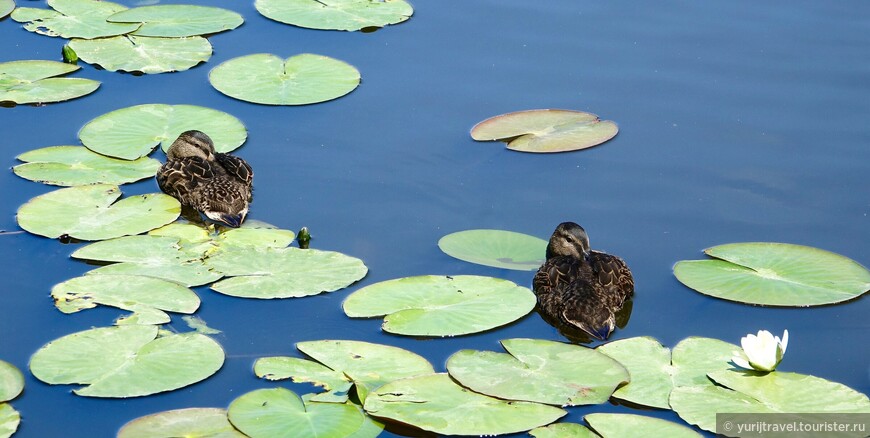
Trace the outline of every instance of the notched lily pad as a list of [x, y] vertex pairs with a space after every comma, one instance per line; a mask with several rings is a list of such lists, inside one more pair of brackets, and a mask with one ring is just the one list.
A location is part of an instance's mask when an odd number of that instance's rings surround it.
[[100, 66], [109, 71], [139, 72], [153, 74], [187, 70], [202, 62], [206, 62], [211, 57], [212, 47], [208, 40], [199, 36], [180, 38], [165, 38], [129, 35], [91, 40], [81, 39], [72, 39], [69, 45], [82, 61]]
[[144, 438], [167, 437], [198, 437], [221, 438], [245, 438], [246, 436], [234, 428], [227, 418], [227, 411], [219, 408], [186, 408], [155, 413], [134, 419], [127, 423], [119, 430], [117, 438]]
[[246, 141], [247, 133], [241, 121], [229, 114], [209, 108], [190, 105], [145, 104], [120, 109], [102, 115], [88, 122], [79, 132], [79, 138], [86, 147], [101, 154], [128, 160], [133, 160], [149, 154], [156, 146], [161, 145], [165, 152], [176, 138], [184, 131], [196, 129], [206, 133], [213, 141], [217, 152], [229, 152], [241, 146]]
[[48, 384], [84, 384], [88, 386], [72, 391], [83, 396], [123, 398], [148, 395], [177, 389], [200, 381], [214, 374], [223, 365], [224, 353], [220, 345], [205, 335], [193, 333], [158, 337], [158, 327], [151, 325], [127, 325], [123, 326], [96, 328], [61, 337], [40, 348], [31, 358], [30, 369], [35, 377]]
[[870, 271], [849, 258], [813, 247], [780, 243], [755, 242], [720, 245], [708, 249], [704, 252], [715, 259], [707, 260], [680, 261], [674, 267], [674, 275], [685, 285], [704, 294], [732, 301], [771, 306], [812, 306], [836, 303], [853, 299], [870, 290]]
[[312, 396], [313, 401], [343, 403], [348, 400], [348, 395], [353, 383], [345, 374], [313, 361], [294, 357], [277, 356], [260, 358], [254, 363], [254, 372], [258, 377], [270, 380], [279, 380], [290, 379], [297, 383], [307, 382], [323, 388], [326, 392]]
[[91, 93], [99, 87], [100, 83], [89, 79], [79, 78], [59, 78], [54, 76], [61, 76], [80, 69], [80, 67], [55, 61], [31, 60], [0, 62], [0, 102], [13, 102], [18, 104], [58, 102], [77, 98]]
[[544, 263], [547, 241], [533, 236], [510, 231], [483, 229], [456, 232], [446, 235], [439, 240], [438, 245], [443, 252], [455, 258], [472, 263], [507, 269], [531, 271], [536, 270]]
[[100, 184], [95, 185], [64, 188], [35, 197], [19, 208], [17, 215], [19, 225], [28, 232], [52, 238], [57, 238], [64, 235], [83, 240], [100, 240], [127, 235], [134, 235], [159, 227], [175, 220], [180, 213], [180, 205], [177, 200], [165, 194], [157, 193], [128, 197], [115, 203], [122, 194], [117, 186]]
[[254, 54], [231, 59], [220, 64], [209, 72], [209, 80], [213, 87], [222, 93], [237, 99], [267, 105], [302, 105], [316, 103], [335, 99], [353, 91], [360, 84], [360, 73], [355, 67], [342, 61], [325, 56], [305, 53], [285, 59], [269, 54]]
[[355, 31], [364, 29], [377, 28], [406, 21], [413, 13], [412, 5], [402, 0], [257, 0], [254, 5], [260, 13], [270, 19], [284, 23], [307, 28], [333, 30]]
[[365, 420], [363, 413], [353, 405], [338, 403], [322, 403], [311, 401], [304, 401], [292, 391], [282, 388], [256, 390], [242, 395], [231, 403], [228, 410], [228, 417], [236, 428], [252, 438], [290, 438], [349, 437], [363, 427]]
[[519, 286], [509, 281], [490, 277], [474, 276], [417, 276], [386, 281], [365, 287], [351, 294], [343, 303], [344, 312], [350, 317], [367, 318], [386, 315], [382, 330], [398, 334], [417, 336], [456, 336], [484, 331], [510, 323], [526, 315], [534, 308], [536, 301], [534, 294], [527, 288]]
[[106, 21], [118, 23], [139, 23], [143, 24], [132, 34], [138, 36], [163, 37], [184, 37], [217, 33], [222, 31], [234, 29], [242, 24], [244, 20], [241, 15], [232, 11], [216, 7], [192, 5], [153, 5], [138, 7], [116, 13], [108, 17]]
[[702, 435], [689, 428], [682, 425], [661, 419], [633, 414], [622, 414], [595, 413], [584, 416], [585, 421], [603, 438], [646, 437], [695, 438], [701, 438]]
[[106, 21], [106, 17], [127, 9], [125, 6], [107, 1], [97, 0], [48, 0], [48, 5], [53, 9], [46, 9], [19, 7], [12, 14], [12, 19], [18, 22], [24, 22], [24, 28], [32, 32], [54, 37], [90, 39], [120, 35], [135, 31], [141, 23], [111, 23]]
[[154, 176], [161, 165], [159, 161], [144, 157], [131, 161], [107, 157], [80, 146], [55, 146], [33, 150], [20, 155], [16, 158], [26, 163], [13, 167], [13, 171], [16, 175], [29, 180], [60, 186], [74, 186], [94, 184], [122, 184], [136, 181]]
[[544, 153], [564, 152], [588, 148], [606, 142], [615, 136], [619, 130], [615, 122], [609, 121], [601, 121], [597, 115], [580, 111], [545, 109], [507, 113], [484, 120], [472, 128], [471, 135], [475, 141], [505, 141], [508, 149], [525, 152]]

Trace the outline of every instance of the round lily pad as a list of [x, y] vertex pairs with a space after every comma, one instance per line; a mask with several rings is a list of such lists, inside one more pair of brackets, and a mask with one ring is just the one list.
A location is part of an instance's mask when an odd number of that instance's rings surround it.
[[406, 21], [413, 13], [412, 5], [403, 0], [384, 0], [380, 1], [362, 0], [256, 0], [255, 7], [263, 15], [273, 20], [301, 27], [317, 29], [353, 31], [369, 28], [377, 28]]
[[305, 402], [292, 391], [282, 388], [256, 390], [243, 395], [233, 401], [228, 408], [228, 417], [235, 427], [252, 438], [289, 438], [350, 437], [362, 427], [364, 422], [364, 415], [352, 405], [336, 403]]
[[133, 34], [137, 36], [164, 37], [184, 37], [217, 33], [222, 31], [234, 29], [243, 23], [243, 18], [240, 14], [224, 9], [215, 7], [192, 5], [153, 5], [134, 8], [116, 13], [108, 17], [107, 21], [115, 23], [143, 23]]
[[716, 421], [716, 413], [804, 413], [825, 414], [870, 413], [870, 401], [867, 396], [844, 385], [813, 376], [778, 371], [762, 374], [749, 371], [726, 370], [708, 373], [709, 377], [721, 386], [682, 386], [674, 388], [670, 397], [670, 405], [684, 420], [705, 430], [715, 431]]
[[508, 339], [500, 342], [509, 354], [486, 351], [462, 350], [450, 356], [447, 362], [447, 369], [450, 375], [464, 386], [477, 392], [503, 399], [529, 401], [564, 406], [598, 404], [606, 402], [618, 385], [629, 382], [629, 374], [619, 362], [595, 350], [581, 346], [537, 339]]
[[449, 234], [441, 238], [438, 243], [439, 248], [448, 255], [467, 262], [500, 268], [530, 271], [536, 270], [544, 263], [547, 241], [536, 237], [520, 233], [500, 230], [479, 229], [462, 231]]
[[382, 330], [398, 334], [417, 336], [453, 336], [480, 332], [510, 323], [528, 314], [536, 305], [536, 298], [528, 288], [518, 286], [510, 281], [495, 278], [478, 276], [418, 276], [385, 281], [360, 289], [349, 296], [343, 303], [344, 312], [351, 317], [373, 317], [386, 315]]
[[91, 93], [99, 87], [100, 83], [89, 79], [79, 78], [60, 78], [54, 77], [67, 74], [80, 68], [74, 65], [53, 61], [32, 60], [0, 62], [0, 102], [9, 101], [19, 104], [58, 102], [77, 98]]
[[89, 386], [72, 391], [79, 395], [98, 397], [134, 397], [174, 390], [200, 381], [214, 374], [223, 365], [224, 353], [220, 345], [207, 336], [194, 333], [169, 335], [158, 337], [158, 327], [151, 325], [128, 325], [124, 326], [96, 328], [61, 337], [40, 348], [31, 358], [30, 370], [37, 379], [50, 384], [85, 384]]
[[84, 147], [78, 146], [55, 146], [29, 151], [16, 158], [27, 163], [12, 167], [15, 174], [23, 178], [48, 184], [63, 186], [75, 186], [101, 183], [108, 184], [122, 184], [136, 181], [154, 176], [161, 165], [159, 161], [149, 158], [142, 157], [132, 161], [117, 159], [95, 153]]
[[48, 0], [48, 5], [53, 9], [45, 9], [21, 7], [15, 10], [11, 16], [13, 20], [25, 23], [24, 27], [29, 31], [49, 36], [57, 36], [65, 38], [79, 38], [90, 39], [120, 35], [135, 31], [141, 23], [111, 23], [106, 21], [107, 17], [113, 14], [128, 9], [124, 6], [107, 1], [97, 0]]
[[148, 308], [159, 317], [152, 323], [161, 324], [171, 321], [165, 313], [156, 311], [166, 311], [189, 314], [195, 312], [200, 303], [198, 296], [191, 290], [177, 283], [152, 277], [129, 275], [88, 275], [68, 280], [52, 287], [51, 295], [58, 309], [65, 313], [72, 313], [102, 305], [110, 306], [139, 313], [144, 312], [143, 308]]
[[116, 185], [95, 185], [64, 188], [35, 197], [19, 208], [17, 215], [19, 226], [31, 233], [53, 238], [65, 235], [83, 240], [100, 240], [127, 235], [138, 234], [172, 222], [180, 213], [180, 205], [177, 200], [167, 195], [157, 193], [128, 197], [115, 203], [122, 194]]
[[505, 401], [470, 391], [454, 383], [447, 374], [431, 374], [398, 380], [382, 386], [371, 393], [364, 404], [366, 412], [374, 416], [388, 419], [415, 426], [422, 429], [445, 435], [492, 435], [514, 433], [529, 430], [553, 422], [567, 413], [556, 407], [541, 404], [519, 401]]
[[12, 436], [17, 429], [20, 422], [20, 415], [12, 406], [7, 403], [0, 403], [0, 437], [6, 438]]
[[245, 246], [233, 248], [218, 252], [205, 260], [205, 265], [232, 277], [213, 284], [212, 289], [223, 294], [240, 297], [265, 299], [299, 297], [308, 296], [341, 289], [363, 278], [368, 270], [361, 260], [336, 252], [294, 248], [262, 248]]
[[227, 60], [210, 71], [209, 78], [212, 86], [222, 93], [237, 99], [267, 105], [301, 105], [322, 102], [338, 98], [354, 90], [360, 84], [360, 73], [356, 68], [342, 61], [321, 55], [309, 54], [296, 55], [285, 60], [270, 54], [254, 54]]
[[701, 438], [702, 435], [689, 428], [679, 424], [657, 418], [631, 414], [592, 413], [583, 417], [590, 427], [603, 438], [648, 437], [691, 438]]
[[3, 18], [11, 13], [15, 8], [15, 4], [13, 0], [0, 0], [0, 18]]
[[213, 141], [217, 152], [229, 152], [236, 149], [245, 142], [247, 135], [244, 125], [236, 118], [226, 113], [205, 107], [186, 105], [145, 104], [120, 109], [102, 115], [88, 122], [79, 132], [79, 138], [86, 147], [101, 154], [128, 160], [133, 160], [149, 154], [157, 145], [162, 145], [164, 152], [184, 131], [195, 129], [205, 132]]
[[160, 412], [135, 419], [127, 423], [119, 430], [117, 438], [144, 438], [167, 437], [198, 437], [221, 438], [243, 438], [247, 436], [236, 430], [228, 420], [226, 410], [218, 408], [187, 408]]
[[584, 426], [576, 423], [555, 423], [548, 426], [536, 428], [530, 431], [528, 434], [536, 438], [601, 438]]
[[80, 39], [72, 39], [69, 45], [82, 61], [100, 66], [109, 71], [139, 72], [153, 74], [187, 70], [202, 62], [206, 62], [211, 57], [212, 47], [208, 40], [199, 36], [180, 38], [165, 38], [129, 35], [92, 40]]
[[0, 360], [0, 403], [14, 399], [21, 393], [24, 387], [24, 378], [20, 371], [14, 366], [4, 361]]
[[849, 258], [817, 248], [798, 245], [779, 243], [754, 242], [721, 245], [706, 249], [705, 253], [716, 259], [709, 260], [681, 261], [674, 266], [674, 273], [678, 280], [687, 286], [704, 294], [732, 301], [773, 306], [812, 306], [836, 303], [856, 298], [870, 290], [870, 271]]
[[542, 109], [514, 112], [492, 117], [477, 124], [471, 131], [472, 138], [478, 141], [493, 141], [498, 140], [506, 142], [508, 149], [525, 152], [544, 153], [562, 152], [583, 149], [598, 145], [607, 141], [614, 137], [618, 131], [617, 125], [611, 121], [600, 121], [597, 115], [579, 111]]

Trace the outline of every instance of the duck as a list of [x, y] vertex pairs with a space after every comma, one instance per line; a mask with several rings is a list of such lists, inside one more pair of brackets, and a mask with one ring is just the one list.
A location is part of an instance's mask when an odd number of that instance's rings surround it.
[[244, 159], [228, 154], [215, 152], [214, 143], [208, 135], [198, 130], [189, 130], [180, 134], [167, 150], [167, 160], [161, 167], [156, 176], [159, 188], [165, 193], [175, 198], [184, 206], [196, 210], [205, 222], [238, 228], [246, 218], [252, 198], [253, 170]]
[[538, 311], [546, 321], [554, 325], [577, 329], [598, 340], [606, 340], [617, 326], [617, 315], [634, 293], [634, 281], [629, 267], [621, 258], [599, 251], [591, 250], [588, 236], [584, 228], [573, 222], [565, 222], [558, 225], [549, 240], [546, 250], [546, 260], [538, 270], [533, 280], [533, 289], [538, 301]]

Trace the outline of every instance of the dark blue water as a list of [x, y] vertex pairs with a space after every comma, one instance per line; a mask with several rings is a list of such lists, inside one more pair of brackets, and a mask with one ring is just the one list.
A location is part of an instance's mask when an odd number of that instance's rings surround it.
[[[532, 274], [466, 264], [442, 254], [435, 243], [446, 233], [473, 228], [507, 229], [547, 238], [559, 221], [574, 220], [588, 229], [594, 247], [622, 256], [633, 270], [638, 288], [631, 320], [614, 338], [650, 335], [671, 347], [687, 336], [708, 336], [739, 344], [740, 336], [762, 329], [790, 332], [790, 346], [780, 369], [816, 375], [870, 393], [870, 297], [843, 304], [809, 309], [755, 307], [709, 298], [681, 286], [670, 271], [677, 260], [702, 258], [701, 249], [718, 244], [745, 241], [775, 241], [817, 246], [870, 265], [870, 188], [866, 177], [870, 155], [870, 56], [870, 2], [654, 2], [553, 0], [546, 2], [507, 0], [438, 2], [417, 0], [411, 21], [368, 34], [307, 30], [271, 22], [258, 14], [251, 3], [222, 0], [207, 3], [241, 12], [247, 22], [238, 29], [210, 37], [216, 51], [210, 62], [186, 72], [146, 76], [105, 72], [86, 65], [75, 76], [100, 80], [102, 88], [86, 98], [40, 107], [1, 108], [0, 157], [9, 168], [21, 152], [46, 146], [78, 143], [76, 132], [84, 123], [110, 110], [143, 103], [193, 104], [219, 109], [242, 119], [249, 131], [248, 143], [238, 151], [256, 169], [255, 198], [250, 217], [294, 230], [304, 225], [312, 229], [312, 247], [340, 251], [363, 259], [371, 271], [366, 279], [343, 291], [309, 298], [267, 301], [236, 299], [198, 288], [203, 304], [197, 315], [224, 333], [216, 337], [229, 356], [221, 372], [202, 383], [166, 394], [125, 400], [101, 400], [74, 396], [69, 386], [48, 386], [28, 376], [24, 394], [11, 403], [24, 417], [16, 438], [112, 436], [127, 420], [158, 411], [188, 407], [224, 406], [247, 390], [275, 385], [257, 379], [250, 370], [256, 357], [295, 354], [294, 342], [330, 338], [388, 343], [423, 354], [441, 371], [448, 355], [462, 348], [500, 350], [497, 340], [514, 337], [563, 338], [534, 313], [512, 325], [487, 333], [450, 339], [418, 340], [381, 333], [379, 320], [348, 320], [339, 305], [351, 291], [379, 281], [418, 274], [480, 274], [530, 284]], [[89, 265], [67, 258], [78, 247], [24, 233], [0, 235], [0, 357], [26, 371], [30, 354], [50, 340], [91, 327], [110, 325], [119, 311], [96, 309], [66, 316], [55, 309], [49, 296], [52, 285], [89, 271]], [[218, 93], [207, 83], [208, 70], [227, 59], [253, 53], [272, 53], [285, 57], [304, 52], [328, 55], [354, 64], [364, 77], [360, 88], [337, 101], [302, 107], [266, 107], [234, 100]], [[467, 133], [475, 123], [498, 113], [537, 108], [588, 110], [620, 124], [619, 136], [602, 146], [580, 152], [534, 156], [505, 150], [500, 143], [475, 143]], [[63, 40], [28, 33], [8, 18], [0, 21], [0, 60], [59, 59]], [[22, 180], [9, 171], [0, 173], [0, 229], [18, 231], [14, 215], [19, 205], [54, 188]], [[572, 408], [565, 421], [581, 422], [587, 412], [639, 412], [618, 405]], [[128, 194], [157, 191], [156, 182], [151, 180], [121, 187]], [[672, 411], [645, 411], [650, 415], [682, 422]], [[286, 384], [301, 394], [311, 387]], [[187, 330], [177, 315], [173, 327]]]

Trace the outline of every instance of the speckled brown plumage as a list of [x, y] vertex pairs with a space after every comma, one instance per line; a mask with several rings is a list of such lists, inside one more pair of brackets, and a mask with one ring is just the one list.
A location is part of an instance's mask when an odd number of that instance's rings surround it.
[[630, 270], [621, 258], [590, 249], [588, 238], [584, 229], [575, 223], [567, 222], [559, 225], [551, 236], [547, 249], [547, 259], [535, 275], [532, 286], [538, 299], [538, 307], [545, 319], [575, 327], [595, 338], [603, 340], [609, 336], [616, 326], [616, 314], [633, 294], [634, 284]]
[[215, 153], [213, 143], [207, 135], [199, 131], [192, 130], [182, 133], [173, 143], [167, 151], [167, 161], [157, 173], [157, 181], [161, 190], [179, 200], [181, 204], [195, 209], [207, 220], [231, 227], [238, 227], [245, 219], [252, 196], [253, 170], [243, 159], [225, 153]]

